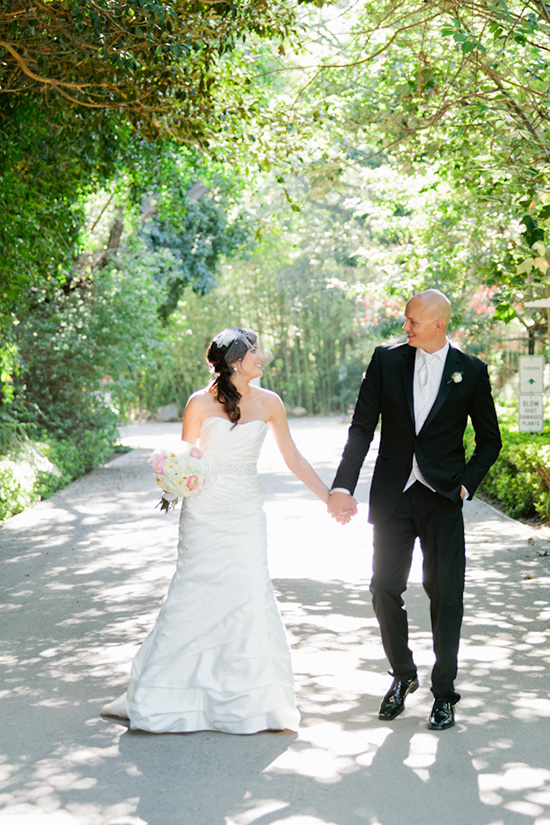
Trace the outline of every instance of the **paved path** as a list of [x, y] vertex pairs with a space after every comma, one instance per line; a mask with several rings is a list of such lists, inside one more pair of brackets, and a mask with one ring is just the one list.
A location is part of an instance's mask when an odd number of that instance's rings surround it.
[[[550, 586], [550, 542], [543, 535], [505, 517], [478, 501], [466, 505], [469, 558], [466, 611], [458, 686], [463, 693], [454, 729], [435, 734], [425, 727], [431, 700], [428, 686], [431, 657], [428, 610], [416, 562], [408, 595], [412, 642], [420, 668], [421, 689], [407, 700], [406, 713], [389, 725], [377, 720], [378, 701], [390, 682], [368, 596], [371, 535], [363, 502], [359, 516], [344, 529], [327, 518], [321, 505], [286, 471], [270, 440], [266, 445], [261, 466], [269, 520], [271, 570], [292, 644], [302, 725], [298, 735], [264, 733], [249, 737], [212, 733], [157, 736], [134, 732], [98, 716], [101, 706], [124, 689], [131, 657], [153, 620], [174, 568], [177, 514], [155, 511], [155, 491], [145, 457], [168, 434], [178, 437], [179, 425], [146, 424], [123, 428], [123, 441], [137, 448], [85, 477], [50, 500], [10, 520], [0, 531], [2, 570], [0, 804], [7, 825], [411, 825], [550, 825]], [[292, 421], [295, 439], [326, 480], [330, 480], [345, 438], [346, 425], [335, 418]], [[358, 493], [364, 503], [373, 459], [369, 458]]]

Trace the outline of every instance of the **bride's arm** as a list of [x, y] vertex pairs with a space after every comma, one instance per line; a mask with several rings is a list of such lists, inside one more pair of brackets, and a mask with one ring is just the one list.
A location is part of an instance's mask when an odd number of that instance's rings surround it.
[[329, 489], [306, 459], [301, 455], [292, 438], [289, 428], [284, 406], [280, 398], [274, 393], [270, 393], [269, 406], [270, 417], [269, 421], [278, 447], [288, 468], [316, 495], [324, 502], [328, 503]]
[[186, 405], [183, 417], [182, 432], [182, 440], [194, 445], [199, 437], [201, 423], [205, 417], [204, 406], [201, 396], [202, 390], [191, 395]]

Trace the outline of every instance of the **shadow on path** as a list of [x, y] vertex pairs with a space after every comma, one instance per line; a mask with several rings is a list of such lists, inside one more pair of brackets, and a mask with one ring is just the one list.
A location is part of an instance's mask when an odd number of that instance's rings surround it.
[[[9, 521], [0, 531], [2, 555], [2, 718], [0, 756], [0, 803], [8, 825], [250, 825], [427, 825], [550, 825], [549, 575], [548, 542], [478, 501], [466, 507], [469, 560], [466, 609], [458, 686], [463, 695], [454, 729], [436, 734], [425, 727], [432, 698], [428, 689], [432, 659], [428, 609], [416, 566], [407, 595], [411, 640], [420, 669], [421, 689], [408, 699], [405, 713], [389, 725], [377, 720], [378, 704], [390, 681], [368, 595], [370, 536], [364, 509], [349, 532], [326, 520], [317, 503], [281, 468], [269, 447], [264, 466], [274, 581], [292, 646], [302, 724], [299, 734], [239, 736], [211, 733], [157, 736], [134, 732], [98, 716], [101, 706], [124, 688], [132, 655], [151, 626], [175, 566], [177, 514], [162, 515], [154, 509], [155, 495], [145, 458], [163, 431], [153, 428], [146, 434], [151, 442], [92, 473], [52, 499]], [[323, 419], [312, 427], [300, 420], [293, 427], [308, 456], [321, 447], [324, 462], [315, 464], [328, 481], [346, 432], [337, 422]], [[360, 492], [365, 501], [370, 459]]]

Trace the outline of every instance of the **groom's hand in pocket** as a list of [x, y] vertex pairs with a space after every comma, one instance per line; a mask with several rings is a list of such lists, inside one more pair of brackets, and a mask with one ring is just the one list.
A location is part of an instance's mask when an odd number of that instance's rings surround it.
[[334, 491], [330, 493], [327, 510], [329, 514], [340, 524], [347, 524], [350, 520], [357, 512], [357, 502], [350, 493], [337, 491]]

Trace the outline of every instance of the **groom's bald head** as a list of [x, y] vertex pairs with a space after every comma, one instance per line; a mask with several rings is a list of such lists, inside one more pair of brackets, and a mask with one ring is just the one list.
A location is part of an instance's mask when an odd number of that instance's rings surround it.
[[407, 332], [409, 346], [423, 349], [429, 352], [433, 352], [444, 346], [446, 341], [446, 332], [450, 318], [450, 303], [447, 297], [437, 289], [428, 289], [413, 296], [407, 304], [405, 311], [406, 320], [403, 329]]
[[410, 302], [415, 301], [422, 305], [429, 316], [434, 320], [442, 320], [446, 329], [450, 320], [451, 307], [449, 299], [440, 291], [436, 289], [428, 289], [413, 296]]

